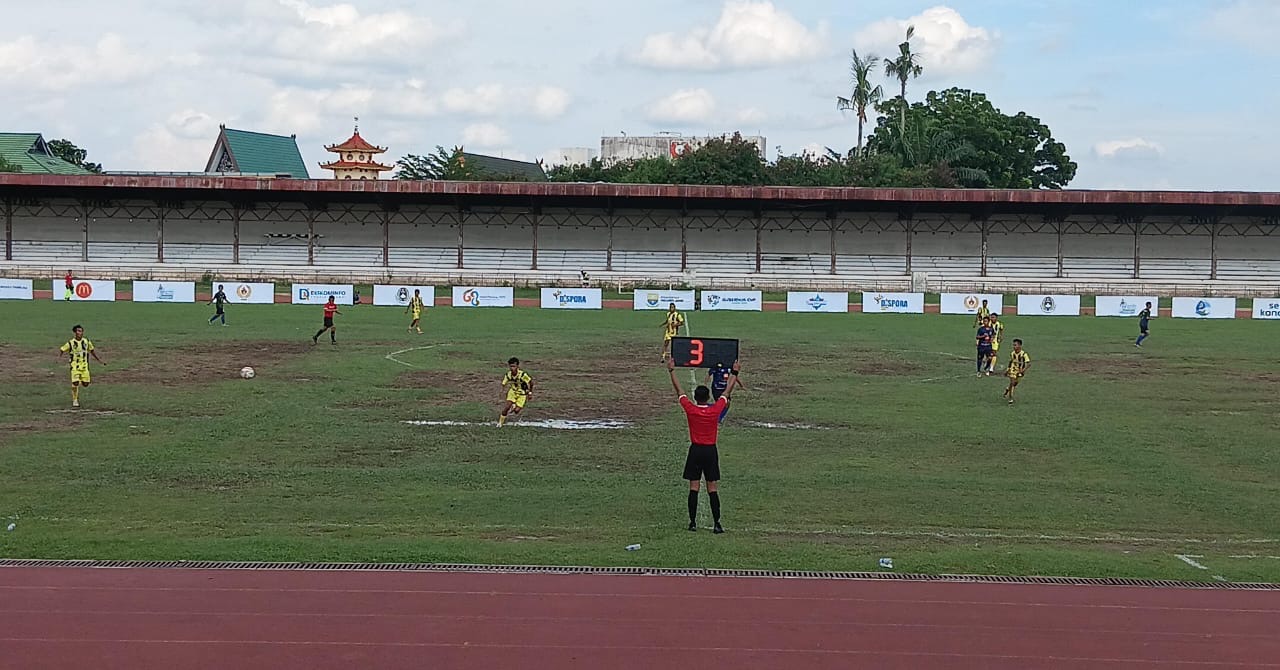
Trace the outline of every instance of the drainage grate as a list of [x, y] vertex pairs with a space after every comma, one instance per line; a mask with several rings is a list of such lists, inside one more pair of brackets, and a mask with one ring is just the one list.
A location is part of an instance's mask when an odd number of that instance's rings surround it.
[[670, 577], [771, 578], [784, 579], [910, 581], [1148, 587], [1194, 589], [1280, 590], [1279, 583], [1260, 583], [1202, 582], [1154, 579], [1053, 577], [1049, 576], [938, 575], [883, 572], [798, 571], [747, 569], [635, 567], [620, 566], [608, 567], [475, 564], [447, 563], [341, 563], [194, 561], [164, 561], [20, 559], [0, 559], [0, 567], [55, 568], [117, 568], [223, 570], [360, 571], [464, 572], [468, 573], [666, 576]]

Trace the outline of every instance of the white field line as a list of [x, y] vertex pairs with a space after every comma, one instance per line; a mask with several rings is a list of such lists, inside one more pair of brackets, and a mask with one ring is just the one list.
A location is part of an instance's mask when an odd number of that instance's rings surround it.
[[938, 381], [944, 381], [960, 379], [977, 376], [974, 374], [965, 373], [967, 374], [938, 377], [927, 378], [914, 380], [917, 383], [924, 383]]
[[419, 367], [398, 359], [396, 356], [414, 351], [431, 349], [440, 346], [446, 346], [442, 344], [432, 344], [428, 345], [408, 348], [396, 351], [386, 355], [384, 358], [391, 361], [407, 367], [414, 368]]
[[[1176, 558], [1189, 565], [1200, 570], [1208, 571], [1210, 569], [1194, 559], [1203, 559], [1204, 555], [1193, 555], [1175, 554]], [[1229, 582], [1229, 580], [1222, 576], [1214, 574], [1216, 575], [1211, 575], [1213, 579], [1222, 582]]]
[[1259, 559], [1280, 560], [1280, 556], [1249, 554], [1244, 555], [1231, 555], [1227, 557], [1233, 559], [1243, 559], [1248, 560]]

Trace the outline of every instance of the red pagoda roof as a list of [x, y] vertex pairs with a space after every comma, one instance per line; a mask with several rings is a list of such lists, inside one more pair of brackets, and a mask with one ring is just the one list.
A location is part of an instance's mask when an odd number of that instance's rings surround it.
[[351, 137], [341, 144], [326, 146], [326, 150], [332, 152], [359, 151], [374, 153], [381, 153], [386, 151], [386, 147], [378, 147], [370, 144], [362, 138], [357, 129]]
[[358, 168], [376, 170], [393, 170], [393, 166], [384, 165], [376, 162], [360, 162], [341, 160], [329, 163], [324, 163], [319, 166], [323, 169], [353, 169]]

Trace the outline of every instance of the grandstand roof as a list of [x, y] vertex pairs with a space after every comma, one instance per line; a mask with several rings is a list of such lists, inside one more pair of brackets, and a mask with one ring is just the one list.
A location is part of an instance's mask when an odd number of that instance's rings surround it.
[[63, 160], [52, 154], [40, 133], [0, 133], [0, 157], [21, 168], [23, 174], [50, 174], [73, 175], [92, 174], [89, 170]]
[[180, 177], [119, 175], [58, 175], [0, 174], [0, 196], [99, 198], [145, 198], [243, 201], [368, 202], [383, 204], [425, 203], [482, 206], [513, 205], [517, 206], [631, 208], [846, 211], [929, 212], [963, 213], [978, 218], [989, 214], [1012, 213], [1053, 216], [1126, 213], [1204, 215], [1244, 215], [1280, 217], [1280, 192], [1110, 191], [767, 187], [534, 182], [473, 182], [390, 180], [309, 180], [207, 176]]
[[296, 136], [284, 136], [226, 128], [222, 125], [205, 172], [224, 172], [233, 171], [242, 173], [285, 174], [302, 180], [310, 177], [296, 142]]
[[547, 176], [541, 165], [537, 163], [471, 153], [461, 152], [461, 158], [464, 165], [473, 169], [476, 175], [495, 177], [518, 177], [530, 182], [547, 182]]

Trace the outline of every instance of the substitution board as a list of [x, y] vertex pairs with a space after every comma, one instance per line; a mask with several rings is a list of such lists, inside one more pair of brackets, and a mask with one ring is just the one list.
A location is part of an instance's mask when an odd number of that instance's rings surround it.
[[678, 337], [671, 340], [671, 354], [677, 367], [713, 367], [718, 363], [730, 368], [739, 357], [739, 339]]

